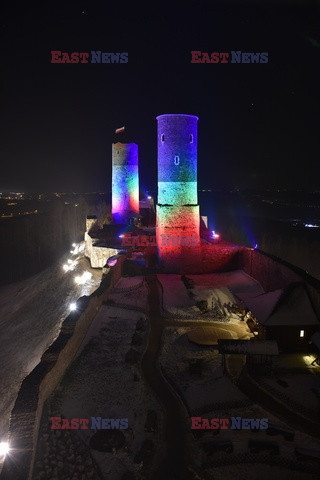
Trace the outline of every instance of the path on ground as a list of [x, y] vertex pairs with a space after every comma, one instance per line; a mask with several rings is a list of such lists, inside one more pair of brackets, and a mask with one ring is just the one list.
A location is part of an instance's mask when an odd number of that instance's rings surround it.
[[182, 405], [180, 399], [169, 385], [162, 375], [158, 363], [158, 359], [160, 354], [162, 333], [164, 328], [161, 318], [161, 313], [158, 283], [156, 275], [145, 276], [149, 287], [149, 296], [148, 294], [149, 308], [150, 328], [148, 345], [142, 360], [142, 370], [147, 382], [153, 390], [165, 409], [166, 414], [165, 435], [166, 454], [163, 462], [156, 473], [154, 479], [157, 480], [187, 480], [192, 478], [192, 477], [186, 465], [185, 454], [185, 439], [183, 423], [181, 412]]

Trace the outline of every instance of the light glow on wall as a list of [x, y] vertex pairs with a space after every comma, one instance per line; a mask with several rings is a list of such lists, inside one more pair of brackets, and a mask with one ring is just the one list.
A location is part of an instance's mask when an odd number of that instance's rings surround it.
[[199, 237], [200, 218], [197, 191], [197, 125], [198, 117], [193, 115], [175, 114], [165, 114], [157, 117], [158, 127], [158, 192], [157, 215], [157, 226], [156, 230], [158, 251], [161, 259], [168, 263], [176, 261], [183, 252], [192, 252], [193, 258], [197, 247], [178, 244], [163, 245], [162, 239], [167, 235], [175, 237]]
[[138, 161], [138, 145], [134, 143], [124, 144], [120, 143], [112, 144], [112, 213], [116, 223], [127, 223], [130, 216], [139, 213], [139, 184]]
[[10, 449], [9, 443], [7, 442], [0, 442], [0, 456], [5, 456], [9, 453]]
[[76, 284], [82, 285], [86, 283], [86, 282], [92, 278], [92, 274], [90, 272], [86, 271], [80, 276], [76, 276], [75, 279], [74, 278]]
[[72, 260], [68, 259], [67, 263], [62, 266], [64, 267], [62, 267], [65, 272], [69, 271], [73, 271], [78, 264], [78, 261], [76, 260]]
[[117, 264], [118, 258], [115, 257], [117, 256], [111, 256], [113, 257], [109, 257], [109, 259], [107, 261], [107, 266], [110, 267], [115, 266]]

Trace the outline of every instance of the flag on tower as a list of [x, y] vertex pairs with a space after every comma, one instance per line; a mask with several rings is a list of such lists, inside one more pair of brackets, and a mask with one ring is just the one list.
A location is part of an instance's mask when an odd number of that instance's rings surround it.
[[125, 126], [124, 126], [120, 128], [117, 128], [115, 131], [116, 135], [117, 134], [124, 132], [125, 128]]

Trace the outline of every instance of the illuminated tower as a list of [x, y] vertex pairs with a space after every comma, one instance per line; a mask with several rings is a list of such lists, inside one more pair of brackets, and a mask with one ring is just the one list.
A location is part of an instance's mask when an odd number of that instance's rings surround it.
[[125, 144], [120, 142], [112, 144], [112, 213], [116, 223], [128, 223], [130, 217], [136, 214], [139, 214], [139, 184], [138, 161], [138, 145], [134, 143]]
[[199, 208], [197, 196], [197, 125], [198, 117], [193, 115], [177, 114], [165, 114], [157, 117], [158, 125], [158, 193], [157, 216], [157, 242], [160, 259], [165, 266], [181, 271], [187, 270], [186, 261], [191, 255], [194, 260], [200, 251], [200, 247], [191, 246], [187, 238], [196, 237], [198, 244], [200, 223], [199, 214]]

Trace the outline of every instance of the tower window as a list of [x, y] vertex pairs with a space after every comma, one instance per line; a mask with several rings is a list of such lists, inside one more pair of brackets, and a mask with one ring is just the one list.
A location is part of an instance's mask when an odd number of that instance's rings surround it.
[[175, 165], [179, 165], [180, 161], [180, 157], [177, 155], [175, 155], [174, 158], [174, 163]]
[[300, 338], [303, 338], [304, 336], [304, 330], [300, 330]]
[[190, 134], [189, 137], [189, 142], [192, 143], [193, 143], [193, 134]]
[[164, 134], [162, 134], [161, 137], [161, 142], [164, 143]]

